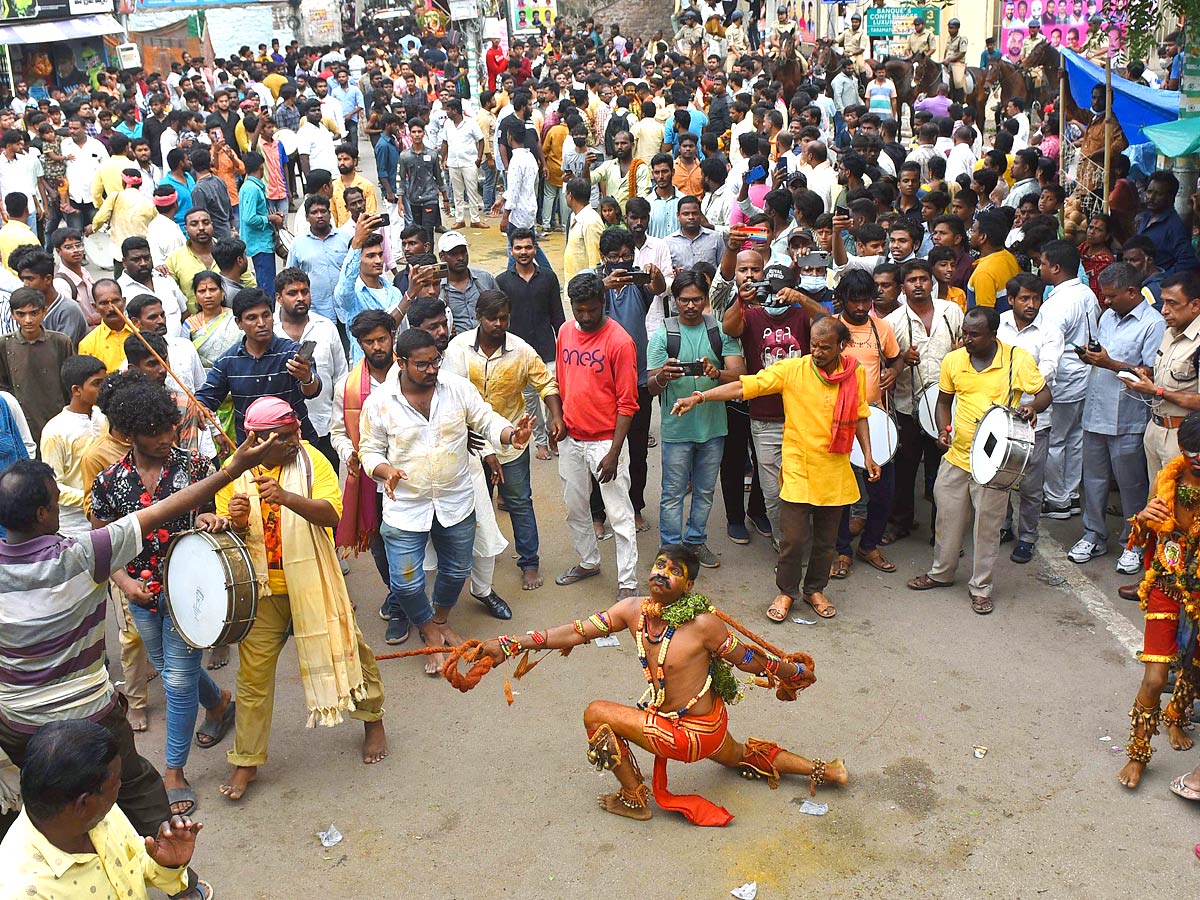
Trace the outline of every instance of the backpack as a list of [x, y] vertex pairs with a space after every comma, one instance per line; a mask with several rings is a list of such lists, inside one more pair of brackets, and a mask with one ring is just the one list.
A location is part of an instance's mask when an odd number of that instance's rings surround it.
[[[677, 359], [681, 346], [681, 333], [679, 319], [676, 315], [664, 319], [664, 325], [666, 329], [666, 351], [668, 359]], [[703, 319], [710, 345], [716, 358], [723, 362], [722, 341], [717, 320], [709, 314], [704, 314]], [[658, 396], [665, 409], [666, 395], [665, 391]]]
[[615, 155], [615, 148], [613, 144], [613, 140], [616, 134], [622, 131], [628, 131], [631, 126], [628, 111], [621, 114], [614, 110], [607, 124], [605, 132], [602, 137], [606, 156], [612, 159]]

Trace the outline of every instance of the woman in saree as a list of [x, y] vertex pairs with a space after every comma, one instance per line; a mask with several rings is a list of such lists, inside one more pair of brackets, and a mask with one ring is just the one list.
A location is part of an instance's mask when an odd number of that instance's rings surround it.
[[[211, 369], [215, 362], [242, 339], [243, 335], [229, 307], [225, 305], [225, 293], [220, 274], [206, 269], [193, 276], [193, 289], [200, 311], [189, 317], [183, 324], [182, 333], [192, 341], [206, 372]], [[235, 438], [232, 400], [228, 397], [216, 412], [224, 430], [231, 438]]]

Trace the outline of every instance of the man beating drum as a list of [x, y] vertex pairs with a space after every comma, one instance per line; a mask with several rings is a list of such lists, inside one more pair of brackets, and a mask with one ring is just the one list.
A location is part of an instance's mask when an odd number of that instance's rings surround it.
[[217, 513], [228, 516], [233, 530], [247, 543], [260, 589], [255, 622], [239, 646], [238, 697], [234, 748], [226, 755], [235, 768], [221, 792], [232, 801], [240, 799], [267, 757], [278, 657], [290, 634], [295, 636], [310, 726], [340, 724], [345, 713], [364, 722], [363, 763], [374, 764], [389, 754], [383, 723], [383, 690], [378, 666], [356, 623], [330, 530], [338, 525], [343, 508], [338, 476], [322, 453], [300, 438], [300, 423], [290, 403], [270, 396], [257, 399], [247, 409], [244, 428], [261, 436], [275, 435], [275, 442], [260, 468], [244, 474], [219, 492], [216, 499]]
[[[964, 316], [962, 328], [963, 347], [948, 353], [942, 363], [936, 412], [940, 443], [948, 450], [933, 487], [938, 517], [933, 565], [929, 572], [910, 580], [907, 585], [912, 591], [949, 587], [953, 584], [965, 529], [973, 521], [974, 559], [968, 589], [973, 610], [980, 615], [992, 612], [992, 573], [999, 550], [1000, 531], [1007, 508], [1007, 491], [991, 489], [971, 478], [971, 445], [980, 421], [993, 405], [1012, 407], [1023, 393], [1032, 395], [1032, 401], [1014, 408], [1012, 413], [1030, 424], [1051, 404], [1051, 393], [1032, 356], [1026, 350], [998, 342], [999, 314], [991, 307], [975, 307]], [[957, 409], [950, 411], [957, 398]]]

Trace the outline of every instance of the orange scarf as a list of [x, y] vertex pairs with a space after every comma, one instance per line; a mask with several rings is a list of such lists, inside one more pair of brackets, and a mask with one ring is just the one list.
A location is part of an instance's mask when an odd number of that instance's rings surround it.
[[[376, 485], [373, 479], [360, 469], [359, 473], [348, 473], [345, 484], [342, 516], [337, 526], [335, 543], [339, 550], [353, 550], [355, 555], [368, 549], [379, 524], [376, 508]], [[347, 376], [344, 391], [344, 422], [347, 433], [356, 451], [359, 447], [361, 411], [372, 387], [369, 367], [364, 358]]]
[[857, 427], [859, 399], [856, 374], [859, 364], [857, 360], [847, 355], [843, 355], [840, 360], [842, 368], [840, 372], [829, 374], [823, 371], [810, 356], [810, 362], [814, 372], [824, 385], [838, 385], [838, 393], [833, 416], [832, 437], [829, 452], [833, 454], [848, 454], [852, 449]]

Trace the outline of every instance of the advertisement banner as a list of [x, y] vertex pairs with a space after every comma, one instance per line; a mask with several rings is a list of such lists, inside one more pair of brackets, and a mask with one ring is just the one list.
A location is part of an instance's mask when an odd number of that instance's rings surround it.
[[913, 30], [913, 21], [917, 16], [924, 17], [927, 31], [932, 31], [935, 35], [940, 33], [940, 8], [932, 6], [898, 6], [896, 7], [869, 7], [866, 11], [866, 28], [868, 37], [888, 38], [902, 44]]
[[511, 32], [514, 37], [520, 37], [540, 34], [542, 28], [551, 29], [557, 20], [557, 0], [510, 0], [508, 6]]
[[[1106, 18], [1110, 9], [1115, 9], [1117, 23], [1108, 29], [1107, 37], [1109, 52], [1114, 54], [1125, 46], [1125, 29], [1123, 9], [1126, 0], [1043, 0], [1009, 0], [1003, 4], [999, 49], [1004, 59], [1015, 64], [1019, 63], [1022, 45], [1028, 36], [1028, 21], [1037, 18], [1041, 24], [1040, 33], [1054, 48], [1063, 47], [1085, 54], [1092, 50], [1087, 45], [1096, 31], [1106, 29], [1104, 24], [1090, 25], [1088, 20], [1098, 14]], [[1098, 39], [1103, 47], [1104, 37]]]
[[[0, 0], [0, 21], [7, 22], [57, 19], [66, 18], [70, 15], [70, 11], [67, 0]], [[111, 5], [107, 11], [111, 11]]]
[[771, 26], [777, 21], [778, 9], [782, 6], [787, 10], [788, 20], [796, 23], [797, 31], [800, 41], [810, 43], [814, 41], [815, 27], [815, 20], [814, 3], [810, 0], [770, 0], [767, 5], [765, 21], [768, 34]]
[[70, 15], [75, 16], [103, 14], [112, 14], [114, 10], [113, 0], [69, 0], [68, 7]]
[[[216, 7], [235, 6], [228, 0], [135, 0], [134, 10], [145, 10], [180, 9], [203, 7]], [[257, 3], [261, 0], [242, 0], [243, 3]]]

